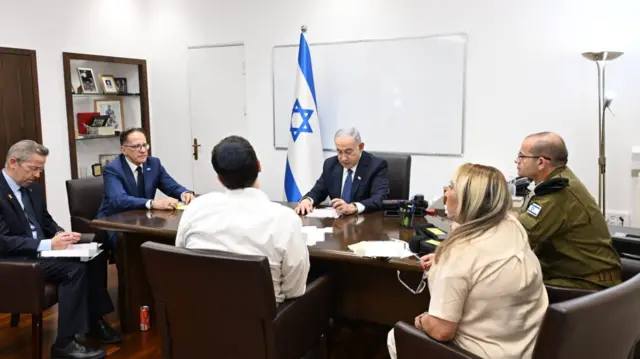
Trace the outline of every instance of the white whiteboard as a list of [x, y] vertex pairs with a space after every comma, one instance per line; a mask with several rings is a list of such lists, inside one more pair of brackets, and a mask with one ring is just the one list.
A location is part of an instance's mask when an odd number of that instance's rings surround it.
[[[359, 129], [368, 151], [434, 155], [462, 155], [464, 134], [464, 92], [466, 52], [466, 34], [449, 35], [415, 38], [315, 44], [310, 44], [310, 48], [321, 129], [323, 149], [334, 150], [333, 136], [339, 128], [353, 126]], [[295, 100], [294, 88], [297, 69], [298, 45], [274, 46], [272, 54], [273, 64], [274, 148], [287, 149], [292, 106]]]

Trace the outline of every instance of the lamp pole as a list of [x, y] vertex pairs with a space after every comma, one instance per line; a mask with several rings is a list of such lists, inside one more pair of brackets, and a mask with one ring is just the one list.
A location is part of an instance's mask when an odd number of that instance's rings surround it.
[[598, 186], [598, 204], [604, 216], [606, 210], [606, 167], [605, 144], [605, 129], [606, 111], [613, 100], [605, 96], [606, 85], [606, 67], [608, 62], [618, 59], [624, 52], [602, 51], [600, 52], [588, 52], [582, 53], [583, 57], [596, 63], [598, 74], [598, 112], [599, 150], [598, 165], [599, 169]]

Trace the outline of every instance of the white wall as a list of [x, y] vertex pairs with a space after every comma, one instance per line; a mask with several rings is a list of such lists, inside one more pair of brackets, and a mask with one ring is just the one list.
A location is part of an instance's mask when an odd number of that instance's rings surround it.
[[36, 50], [38, 70], [43, 142], [51, 151], [46, 167], [46, 185], [49, 210], [60, 225], [70, 229], [67, 196], [64, 182], [71, 177], [68, 142], [66, 109], [63, 72], [62, 52], [73, 52], [137, 58], [147, 58], [146, 45], [147, 41], [146, 1], [112, 0], [82, 1], [78, 0], [48, 1], [25, 0], [21, 1], [7, 0], [0, 0], [0, 46], [30, 49]]
[[637, 1], [547, 0], [520, 2], [505, 0], [451, 0], [446, 2], [431, 0], [328, 0], [324, 1], [276, 0], [183, 0], [128, 1], [124, 0], [67, 1], [61, 2], [0, 0], [0, 46], [37, 49], [44, 142], [53, 151], [47, 167], [47, 185], [51, 212], [66, 226], [68, 214], [64, 181], [70, 177], [61, 53], [65, 51], [143, 58], [148, 59], [153, 150], [177, 180], [187, 186], [192, 185], [186, 47], [196, 45], [245, 42], [247, 106], [250, 128], [246, 135], [256, 148], [263, 165], [261, 184], [272, 199], [281, 199], [286, 152], [272, 149], [271, 48], [276, 45], [297, 43], [300, 25], [309, 25], [309, 42], [321, 42], [466, 32], [469, 36], [465, 115], [465, 156], [461, 158], [413, 157], [412, 193], [421, 192], [429, 198], [438, 195], [456, 166], [465, 161], [475, 161], [494, 165], [504, 170], [511, 169], [522, 137], [531, 132], [554, 130], [564, 136], [569, 146], [571, 166], [594, 194], [597, 190], [596, 66], [579, 56], [585, 50], [622, 49], [628, 53], [610, 65], [609, 85], [617, 94], [608, 128], [608, 208], [618, 210], [631, 210], [630, 150], [640, 129], [640, 109], [634, 105], [634, 95], [640, 92], [640, 70], [637, 40], [640, 30], [637, 21], [640, 5]]
[[[153, 134], [155, 143], [172, 139], [178, 146], [154, 148], [173, 173], [180, 173], [185, 182], [190, 169], [189, 153], [188, 102], [186, 78], [186, 47], [196, 45], [244, 42], [246, 51], [247, 107], [250, 129], [246, 135], [256, 148], [263, 165], [261, 184], [272, 199], [281, 199], [286, 152], [272, 149], [271, 48], [275, 45], [297, 43], [301, 23], [309, 26], [309, 42], [321, 42], [466, 32], [469, 36], [465, 114], [465, 154], [463, 158], [413, 157], [411, 193], [422, 192], [429, 198], [438, 195], [456, 166], [466, 161], [483, 162], [507, 171], [514, 168], [513, 162], [523, 137], [529, 133], [547, 130], [557, 131], [564, 137], [569, 147], [570, 165], [591, 191], [597, 195], [597, 137], [596, 66], [580, 56], [583, 51], [624, 49], [627, 53], [609, 66], [608, 86], [617, 93], [607, 131], [608, 179], [608, 209], [631, 210], [630, 150], [640, 129], [640, 108], [633, 103], [640, 86], [640, 70], [637, 40], [640, 30], [637, 20], [640, 10], [640, 3], [632, 0], [622, 1], [549, 0], [524, 2], [504, 0], [477, 1], [467, 0], [438, 1], [432, 0], [355, 0], [351, 1], [331, 0], [318, 2], [286, 0], [270, 1], [250, 0], [236, 1], [186, 0], [181, 3], [167, 0], [154, 1], [150, 16], [152, 47], [151, 61]], [[427, 136], [410, 139], [416, 141], [429, 140]]]

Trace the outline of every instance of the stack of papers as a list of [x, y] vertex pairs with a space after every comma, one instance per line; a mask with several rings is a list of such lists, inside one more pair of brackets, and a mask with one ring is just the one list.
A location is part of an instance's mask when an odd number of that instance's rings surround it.
[[339, 218], [340, 216], [334, 208], [316, 208], [310, 213], [306, 215], [306, 217], [313, 218]]
[[82, 260], [86, 261], [91, 259], [103, 251], [99, 247], [101, 244], [94, 242], [90, 242], [92, 243], [74, 244], [70, 248], [62, 250], [58, 250], [40, 251], [40, 257], [66, 257], [79, 258]]
[[312, 246], [319, 242], [325, 241], [325, 233], [332, 233], [333, 230], [332, 227], [319, 228], [315, 226], [302, 226], [302, 232], [306, 238], [306, 246]]
[[415, 255], [409, 250], [407, 242], [394, 239], [386, 241], [362, 241], [348, 246], [349, 249], [353, 251], [357, 255], [363, 257], [373, 257], [396, 258], [403, 258]]

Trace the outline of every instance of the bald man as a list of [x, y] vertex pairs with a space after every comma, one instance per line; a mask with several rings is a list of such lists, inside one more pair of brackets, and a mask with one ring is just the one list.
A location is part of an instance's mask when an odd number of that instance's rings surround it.
[[595, 200], [574, 173], [567, 167], [568, 153], [564, 140], [557, 134], [550, 132], [543, 132], [527, 136], [523, 142], [516, 160], [518, 175], [530, 178], [536, 185], [519, 214], [519, 220], [528, 232], [530, 245], [540, 260], [545, 284], [563, 287], [591, 289], [602, 289], [621, 283], [621, 265], [619, 256], [613, 247], [611, 237], [604, 217]]

